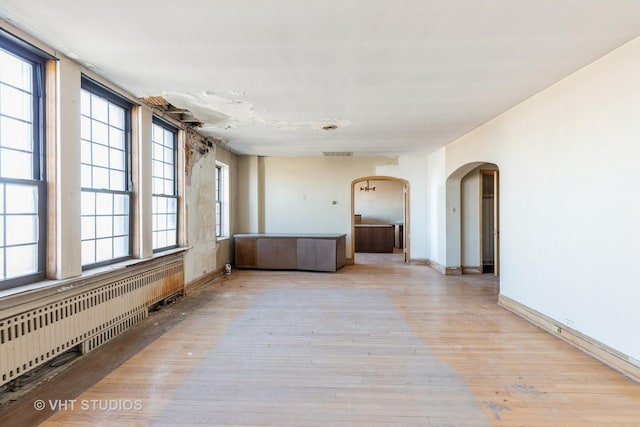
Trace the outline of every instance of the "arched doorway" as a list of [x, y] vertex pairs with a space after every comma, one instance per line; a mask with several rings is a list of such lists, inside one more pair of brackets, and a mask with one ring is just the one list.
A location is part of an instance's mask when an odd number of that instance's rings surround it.
[[447, 245], [446, 274], [481, 273], [492, 273], [499, 276], [500, 247], [499, 236], [499, 182], [498, 167], [495, 163], [481, 162], [473, 162], [460, 167], [449, 176], [446, 183], [446, 239]]
[[[401, 250], [403, 263], [410, 263], [410, 245], [409, 196], [409, 182], [405, 179], [387, 176], [365, 176], [351, 181], [351, 229], [350, 250], [354, 264], [356, 256], [356, 234], [361, 236], [365, 233], [383, 233], [388, 236], [386, 228], [389, 227], [393, 228], [392, 246]], [[399, 197], [401, 211], [386, 217], [382, 215], [378, 218], [365, 216], [363, 221], [362, 215], [356, 211], [356, 194], [380, 195], [382, 197], [391, 197], [388, 192], [380, 191], [386, 188], [395, 187], [391, 184], [396, 184], [399, 194], [393, 194], [392, 198]], [[366, 231], [365, 228], [373, 228]], [[388, 247], [387, 243], [382, 245]]]

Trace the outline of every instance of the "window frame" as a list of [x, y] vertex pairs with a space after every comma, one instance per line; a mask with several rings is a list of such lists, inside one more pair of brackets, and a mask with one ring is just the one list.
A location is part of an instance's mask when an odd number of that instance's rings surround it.
[[231, 190], [230, 185], [229, 166], [223, 162], [215, 161], [215, 195], [214, 193], [216, 207], [215, 218], [215, 232], [217, 240], [229, 238], [231, 233], [230, 224], [230, 196]]
[[[38, 216], [37, 225], [37, 272], [31, 273], [6, 279], [0, 279], [0, 290], [12, 288], [46, 279], [47, 227], [47, 208], [48, 200], [46, 174], [46, 134], [45, 130], [46, 116], [46, 64], [52, 57], [18, 38], [2, 30], [0, 34], [0, 49], [32, 65], [31, 83], [32, 87], [31, 111], [32, 117], [31, 125], [32, 159], [32, 179], [0, 177], [0, 184], [30, 185], [36, 187], [38, 195], [37, 212]], [[0, 261], [3, 266], [3, 270], [6, 274], [7, 259], [5, 254]], [[6, 212], [6, 193], [0, 201], [4, 212]], [[0, 226], [4, 228], [5, 224], [3, 220]], [[6, 247], [3, 240], [2, 247]]]
[[[124, 163], [125, 181], [125, 190], [114, 190], [101, 188], [83, 187], [81, 181], [81, 194], [88, 192], [97, 194], [102, 193], [128, 195], [128, 229], [127, 233], [128, 241], [127, 255], [123, 256], [95, 262], [81, 265], [83, 271], [112, 264], [133, 258], [134, 222], [134, 198], [132, 170], [132, 117], [134, 104], [121, 95], [109, 88], [82, 74], [81, 79], [81, 89], [99, 97], [124, 109], [124, 143], [125, 159]], [[88, 239], [83, 239], [81, 234], [81, 242], [88, 240], [93, 240], [97, 242], [98, 238]], [[81, 202], [80, 217], [82, 220], [83, 215]], [[78, 141], [81, 145], [82, 138]], [[82, 112], [79, 117], [82, 118]]]
[[[175, 244], [156, 248], [152, 245], [153, 253], [161, 252], [179, 247], [180, 238], [179, 234], [180, 214], [179, 198], [178, 177], [178, 133], [179, 129], [175, 126], [156, 116], [152, 117], [152, 135], [151, 142], [152, 154], [151, 158], [152, 162], [151, 174], [152, 186], [152, 236], [156, 231], [153, 226], [153, 216], [155, 212], [153, 203], [153, 199], [157, 197], [166, 198], [171, 198], [175, 199], [176, 210], [175, 215], [176, 215], [175, 232], [176, 239]], [[156, 177], [154, 174], [153, 161], [155, 160], [153, 146], [155, 142], [153, 139], [153, 128], [154, 124], [164, 129], [173, 133], [173, 194], [169, 195], [165, 193], [157, 193], [153, 192], [153, 181]]]
[[223, 210], [224, 200], [223, 185], [224, 173], [222, 165], [215, 163], [215, 202], [216, 206], [215, 213], [215, 230], [216, 238], [220, 238], [224, 236], [222, 234], [223, 226]]

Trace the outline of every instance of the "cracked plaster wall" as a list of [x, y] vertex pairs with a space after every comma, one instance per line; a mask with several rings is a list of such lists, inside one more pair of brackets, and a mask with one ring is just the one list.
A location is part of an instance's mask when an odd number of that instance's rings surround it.
[[[216, 160], [229, 166], [230, 194], [233, 195], [235, 178], [236, 156], [213, 142], [193, 132], [187, 132], [185, 144], [185, 211], [186, 243], [190, 248], [185, 257], [185, 281], [187, 285], [200, 278], [223, 268], [226, 263], [232, 261], [232, 238], [216, 238], [215, 225], [215, 174]], [[232, 213], [235, 209], [234, 199], [230, 199]], [[233, 235], [233, 219], [229, 229]]]

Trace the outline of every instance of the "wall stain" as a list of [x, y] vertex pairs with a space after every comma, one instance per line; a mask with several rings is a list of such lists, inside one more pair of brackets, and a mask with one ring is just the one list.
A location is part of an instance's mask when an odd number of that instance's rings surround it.
[[188, 187], [191, 183], [191, 179], [193, 167], [204, 157], [208, 156], [211, 152], [215, 157], [216, 149], [216, 142], [212, 138], [203, 136], [191, 129], [187, 127], [185, 142], [185, 183]]

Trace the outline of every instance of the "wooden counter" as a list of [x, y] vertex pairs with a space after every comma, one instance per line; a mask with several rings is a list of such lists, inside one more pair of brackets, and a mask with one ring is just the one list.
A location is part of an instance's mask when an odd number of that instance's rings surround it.
[[240, 268], [272, 269], [279, 270], [336, 271], [345, 265], [346, 249], [346, 235], [320, 234], [297, 235], [281, 234], [238, 234], [234, 236], [235, 246], [235, 267]]
[[390, 224], [355, 224], [355, 252], [393, 253], [395, 232], [394, 234], [394, 226]]

